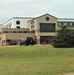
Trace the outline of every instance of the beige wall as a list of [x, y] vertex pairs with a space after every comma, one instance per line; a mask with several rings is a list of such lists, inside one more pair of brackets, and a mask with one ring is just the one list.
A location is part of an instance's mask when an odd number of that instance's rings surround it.
[[6, 39], [11, 39], [16, 40], [20, 40], [21, 38], [32, 37], [35, 39], [35, 34], [33, 33], [11, 33], [13, 34], [9, 33], [5, 33]]

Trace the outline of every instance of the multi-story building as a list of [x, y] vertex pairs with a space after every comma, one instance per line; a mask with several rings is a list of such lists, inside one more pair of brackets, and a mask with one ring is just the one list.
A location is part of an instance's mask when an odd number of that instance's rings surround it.
[[5, 28], [25, 28], [27, 24], [27, 20], [28, 21], [34, 18], [31, 17], [14, 17], [12, 18], [6, 22], [4, 23], [2, 27]]
[[[13, 21], [12, 25], [10, 21], [6, 22], [3, 26], [4, 27], [0, 29], [0, 35], [1, 33], [0, 38], [1, 43], [5, 43], [11, 40], [20, 40], [20, 38], [26, 37], [30, 36], [37, 40], [37, 43], [42, 43], [40, 42], [46, 41], [48, 44], [49, 39], [50, 41], [52, 37], [56, 35], [56, 31], [61, 28], [62, 25], [68, 25], [69, 28], [74, 28], [74, 19], [64, 18], [58, 18], [53, 16], [49, 14], [45, 14], [38, 17], [34, 18], [32, 18], [32, 19], [27, 21], [27, 28], [24, 28], [24, 24], [25, 25], [24, 23], [22, 27], [22, 23], [23, 23], [25, 22], [21, 21], [22, 17], [19, 21], [19, 19], [15, 20], [15, 18], [11, 21]], [[10, 24], [7, 24], [8, 23]], [[21, 27], [18, 27], [19, 26]]]
[[58, 18], [57, 18], [53, 16], [48, 14], [45, 14], [36, 18], [34, 18], [31, 20], [26, 23], [28, 23], [27, 26], [30, 30], [31, 32], [35, 32], [35, 37], [37, 40], [37, 42], [47, 41], [51, 38], [53, 38], [51, 37], [55, 35], [55, 32], [58, 28]]
[[49, 40], [55, 35], [57, 30], [61, 28], [62, 25], [68, 25], [69, 28], [74, 28], [74, 19], [64, 18], [58, 18], [53, 16], [49, 14], [44, 14], [44, 15], [34, 18], [31, 20], [26, 23], [28, 23], [27, 26], [30, 30], [30, 31], [35, 32], [35, 38], [36, 38], [38, 42], [47, 41], [48, 43], [48, 39]]

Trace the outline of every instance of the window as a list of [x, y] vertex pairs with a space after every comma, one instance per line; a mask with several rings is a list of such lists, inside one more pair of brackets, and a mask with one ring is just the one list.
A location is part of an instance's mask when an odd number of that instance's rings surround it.
[[32, 21], [32, 24], [34, 24], [34, 21]]
[[59, 27], [60, 26], [63, 24], [59, 23]]
[[55, 23], [40, 23], [40, 32], [55, 32]]
[[13, 33], [16, 33], [16, 31], [13, 31]]
[[27, 33], [27, 31], [24, 31], [24, 33]]
[[31, 24], [34, 24], [34, 21], [31, 21]]
[[60, 27], [64, 24], [61, 22], [60, 22], [58, 23], [58, 27]]
[[32, 27], [34, 28], [34, 24]]
[[72, 26], [72, 23], [68, 24], [71, 26]]
[[35, 30], [32, 30], [31, 33], [35, 33]]
[[64, 23], [63, 25], [70, 25], [68, 23]]
[[22, 33], [22, 31], [19, 31], [19, 33]]
[[32, 30], [34, 27], [34, 25], [32, 25], [31, 28]]
[[8, 33], [8, 31], [4, 31], [4, 33]]
[[74, 26], [74, 22], [73, 21], [72, 26]]
[[32, 22], [31, 23], [32, 25]]
[[46, 17], [46, 20], [49, 21], [49, 17]]
[[32, 25], [31, 28], [32, 29], [33, 29]]
[[20, 26], [15, 27], [19, 29], [20, 29]]
[[72, 23], [69, 23], [69, 27], [74, 27], [74, 22], [70, 22]]
[[19, 25], [20, 25], [20, 21], [16, 21], [16, 24]]

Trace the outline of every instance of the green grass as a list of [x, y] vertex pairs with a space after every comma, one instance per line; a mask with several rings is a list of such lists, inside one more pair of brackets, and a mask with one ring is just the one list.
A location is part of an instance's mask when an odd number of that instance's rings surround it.
[[74, 48], [55, 48], [50, 45], [45, 45], [47, 46], [43, 45], [45, 46], [10, 46], [0, 47], [0, 75], [55, 75], [67, 73], [73, 73], [74, 71]]

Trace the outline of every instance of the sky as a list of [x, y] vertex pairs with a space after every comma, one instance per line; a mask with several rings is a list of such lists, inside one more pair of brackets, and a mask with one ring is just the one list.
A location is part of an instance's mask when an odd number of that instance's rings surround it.
[[54, 16], [58, 18], [74, 18], [74, 0], [0, 0], [0, 24], [2, 24], [8, 20], [13, 17], [37, 17], [47, 13]]

